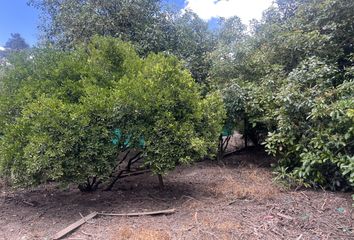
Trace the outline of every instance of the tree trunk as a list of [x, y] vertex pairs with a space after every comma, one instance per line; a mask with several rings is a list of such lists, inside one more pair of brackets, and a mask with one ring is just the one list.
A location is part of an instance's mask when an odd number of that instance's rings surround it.
[[244, 118], [244, 138], [245, 148], [249, 147], [248, 146], [248, 131], [247, 120], [245, 116]]
[[163, 179], [161, 174], [156, 175], [158, 176], [159, 186], [160, 189], [163, 189], [164, 188], [164, 184]]
[[117, 176], [113, 178], [113, 179], [110, 183], [104, 190], [107, 191], [111, 191], [114, 185], [123, 173], [124, 172], [123, 170], [119, 172]]
[[91, 192], [96, 191], [98, 187], [101, 183], [101, 180], [98, 180], [97, 177], [92, 177], [92, 181], [91, 182], [90, 177], [88, 177], [86, 183], [80, 184], [78, 185], [78, 189], [79, 188], [81, 192]]
[[219, 137], [218, 149], [217, 156], [217, 160], [218, 162], [222, 160], [223, 152], [223, 138], [221, 133]]

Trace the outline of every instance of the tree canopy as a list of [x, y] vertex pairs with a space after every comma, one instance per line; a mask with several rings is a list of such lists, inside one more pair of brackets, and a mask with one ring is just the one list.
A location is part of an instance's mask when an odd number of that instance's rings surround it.
[[142, 148], [138, 142], [144, 137], [144, 165], [157, 174], [164, 174], [178, 164], [187, 163], [207, 155], [213, 155], [217, 149], [217, 138], [222, 126], [224, 111], [221, 99], [216, 91], [203, 97], [200, 87], [193, 79], [190, 74], [175, 57], [162, 54], [151, 54], [142, 60], [131, 45], [114, 38], [97, 36], [85, 45], [80, 44], [70, 51], [60, 51], [53, 49], [40, 49], [31, 51], [30, 58], [23, 52], [10, 58], [11, 65], [5, 68], [0, 98], [0, 169], [2, 176], [6, 176], [13, 184], [26, 185], [37, 184], [48, 181], [83, 183], [87, 179], [94, 178], [103, 181], [108, 179], [117, 165], [117, 154], [121, 151], [123, 137], [118, 144], [114, 144], [115, 132], [119, 129], [121, 133], [129, 138], [130, 148]]
[[196, 14], [189, 11], [182, 14], [179, 12], [164, 5], [163, 1], [157, 0], [138, 0], [134, 1], [126, 0], [110, 0], [106, 1], [86, 0], [67, 0], [63, 1], [41, 0], [30, 0], [30, 4], [41, 10], [44, 21], [40, 27], [42, 35], [42, 42], [45, 44], [50, 44], [63, 49], [70, 49], [76, 44], [82, 42], [88, 42], [95, 35], [116, 37], [133, 44], [141, 56], [145, 56], [152, 52], [156, 53], [161, 52], [167, 52], [175, 55], [185, 62], [186, 67], [190, 70], [195, 80], [208, 86], [206, 81], [210, 64], [208, 55], [214, 46], [213, 36], [211, 32], [208, 28], [208, 24], [199, 18]]
[[23, 39], [19, 33], [13, 33], [12, 35], [11, 33], [11, 38], [6, 42], [4, 47], [10, 50], [19, 50], [28, 49], [29, 47], [29, 46], [26, 42], [24, 38]]

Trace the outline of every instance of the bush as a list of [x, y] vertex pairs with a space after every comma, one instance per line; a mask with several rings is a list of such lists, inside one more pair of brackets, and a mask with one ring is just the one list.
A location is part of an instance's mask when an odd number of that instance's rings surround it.
[[281, 107], [274, 110], [277, 127], [275, 131], [269, 133], [266, 143], [266, 147], [269, 152], [279, 157], [281, 166], [286, 167], [288, 172], [294, 177], [300, 179], [306, 183], [316, 186], [320, 185], [332, 189], [344, 189], [354, 184], [354, 167], [353, 163], [354, 137], [354, 122], [351, 113], [354, 107], [353, 95], [354, 89], [354, 82], [350, 80], [339, 84], [341, 76], [334, 66], [325, 63], [316, 58], [306, 60], [288, 76], [287, 81], [276, 95], [276, 104]]
[[172, 169], [179, 163], [187, 163], [216, 151], [218, 135], [225, 115], [220, 95], [216, 92], [209, 94], [203, 99], [199, 85], [195, 83], [190, 75], [174, 57], [161, 54], [151, 54], [144, 61], [142, 69], [133, 81], [128, 78], [124, 78], [117, 84], [115, 96], [121, 109], [117, 109], [117, 115], [120, 119], [119, 127], [131, 133], [137, 140], [143, 135], [146, 142], [146, 153], [145, 164], [158, 174], [163, 174]]
[[0, 174], [16, 185], [33, 185], [48, 181], [55, 181], [65, 183], [85, 183], [88, 188], [96, 188], [99, 183], [109, 178], [116, 166], [118, 153], [127, 147], [122, 137], [116, 144], [111, 143], [115, 137], [114, 132], [118, 129], [126, 136], [131, 136], [129, 147], [139, 148], [139, 142], [143, 136], [145, 143], [145, 165], [151, 168], [155, 174], [163, 174], [172, 169], [179, 163], [187, 163], [195, 159], [215, 152], [217, 146], [215, 142], [223, 120], [224, 112], [219, 95], [215, 92], [203, 98], [200, 89], [189, 74], [174, 57], [161, 55], [151, 55], [141, 60], [130, 45], [114, 38], [95, 37], [87, 46], [78, 46], [70, 52], [64, 52], [47, 49], [38, 49], [29, 54], [13, 56], [10, 66], [6, 68], [2, 80], [0, 102]]

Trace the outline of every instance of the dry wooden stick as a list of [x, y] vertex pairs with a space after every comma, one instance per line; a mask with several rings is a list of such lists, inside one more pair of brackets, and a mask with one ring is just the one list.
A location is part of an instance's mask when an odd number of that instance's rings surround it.
[[137, 171], [124, 174], [121, 174], [120, 178], [123, 178], [131, 176], [139, 175], [150, 172], [152, 171], [148, 169], [144, 169], [146, 170], [141, 170]]
[[321, 205], [321, 210], [324, 210], [324, 207], [327, 201], [327, 198], [326, 198], [322, 206]]
[[155, 211], [151, 212], [147, 212], [129, 213], [99, 213], [99, 215], [108, 216], [131, 216], [129, 217], [136, 216], [154, 215], [169, 214], [171, 214], [175, 212], [175, 209], [166, 209], [168, 210]]
[[23, 200], [23, 204], [24, 203], [30, 206], [35, 207], [35, 204], [32, 203], [25, 200]]
[[97, 215], [110, 216], [131, 216], [129, 217], [137, 216], [152, 215], [171, 214], [175, 212], [175, 209], [169, 209], [167, 210], [155, 211], [151, 212], [147, 212], [129, 213], [118, 214], [114, 213], [100, 213], [94, 212], [84, 217], [57, 233], [52, 237], [53, 240], [57, 240], [60, 239], [85, 223], [89, 220], [97, 216]]
[[289, 220], [293, 220], [294, 218], [290, 216], [280, 213], [275, 214], [278, 215], [278, 216]]
[[97, 211], [92, 213], [82, 218], [64, 229], [59, 232], [53, 236], [53, 240], [57, 240], [63, 237], [69, 233], [76, 229], [85, 223], [86, 221], [91, 219], [98, 215]]

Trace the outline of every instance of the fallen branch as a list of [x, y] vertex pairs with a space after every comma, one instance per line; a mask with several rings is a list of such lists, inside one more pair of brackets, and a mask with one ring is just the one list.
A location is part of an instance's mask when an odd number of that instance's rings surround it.
[[326, 198], [322, 206], [321, 205], [321, 210], [324, 210], [325, 205], [327, 201], [327, 198]]
[[84, 217], [67, 227], [62, 230], [54, 235], [52, 239], [54, 240], [58, 240], [62, 238], [79, 227], [85, 223], [89, 220], [99, 215], [106, 216], [125, 216], [130, 217], [139, 216], [152, 215], [171, 214], [175, 212], [175, 209], [170, 209], [166, 210], [156, 211], [151, 212], [147, 212], [129, 213], [124, 213], [120, 214], [114, 213], [100, 213], [94, 212]]
[[128, 173], [124, 174], [123, 173], [120, 177], [120, 179], [123, 178], [133, 176], [144, 174], [152, 171], [148, 169], [144, 169], [146, 170], [141, 170]]
[[175, 209], [170, 209], [166, 210], [156, 211], [151, 212], [147, 212], [129, 213], [99, 213], [99, 215], [108, 216], [127, 216], [131, 217], [136, 216], [155, 215], [167, 214], [171, 214], [175, 212]]
[[23, 203], [28, 205], [32, 207], [35, 207], [35, 204], [31, 202], [29, 202], [25, 200], [23, 200]]

